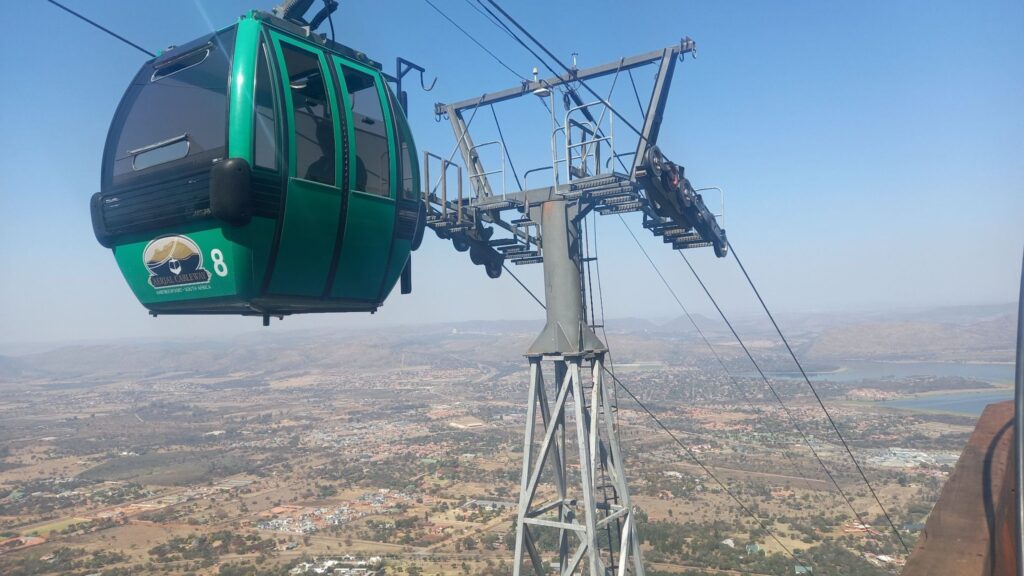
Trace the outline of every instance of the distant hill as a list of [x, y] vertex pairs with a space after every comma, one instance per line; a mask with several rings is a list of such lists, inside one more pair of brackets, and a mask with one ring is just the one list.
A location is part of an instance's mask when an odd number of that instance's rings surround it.
[[820, 359], [834, 358], [945, 360], [978, 361], [1011, 361], [1014, 357], [1016, 317], [1011, 314], [1003, 314], [990, 318], [959, 323], [915, 320], [880, 322], [875, 321], [829, 329], [820, 334], [807, 349], [809, 357]]
[[[49, 382], [88, 383], [179, 374], [218, 377], [279, 377], [291, 374], [375, 371], [382, 367], [429, 366], [450, 368], [484, 363], [495, 366], [521, 367], [525, 350], [544, 325], [538, 320], [456, 322], [363, 329], [273, 330], [220, 339], [181, 341], [124, 341], [56, 346], [42, 351], [34, 344], [26, 353], [0, 355], [0, 386]], [[1013, 305], [978, 307], [963, 307], [893, 313], [804, 314], [779, 316], [780, 323], [803, 360], [830, 366], [849, 359], [902, 360], [1013, 361], [1016, 318]], [[660, 321], [631, 318], [607, 320], [607, 338], [616, 362], [653, 362], [678, 363], [693, 359], [714, 361], [685, 316]], [[762, 316], [732, 319], [748, 345], [768, 367], [785, 356], [779, 340]], [[695, 314], [695, 319], [722, 357], [728, 359], [742, 359], [742, 353], [719, 320]]]
[[25, 369], [21, 360], [5, 356], [0, 356], [0, 378], [6, 377], [10, 378], [15, 377], [24, 377]]
[[473, 365], [481, 359], [521, 361], [521, 351], [529, 344], [527, 336], [473, 333], [465, 328], [461, 330], [418, 331], [411, 330], [380, 333], [334, 334], [319, 332], [288, 332], [214, 341], [76, 345], [59, 347], [46, 352], [27, 354], [16, 357], [0, 357], [0, 385], [22, 382], [62, 380], [96, 382], [178, 374], [224, 377], [240, 373], [251, 375], [280, 375], [343, 370], [349, 371], [376, 370], [391, 366], [444, 366]]

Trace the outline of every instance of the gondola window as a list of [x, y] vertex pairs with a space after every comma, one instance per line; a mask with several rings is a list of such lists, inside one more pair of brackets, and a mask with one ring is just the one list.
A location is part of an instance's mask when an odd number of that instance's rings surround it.
[[356, 190], [384, 197], [390, 196], [390, 157], [388, 143], [387, 128], [376, 81], [373, 76], [345, 66], [344, 71], [345, 81], [352, 109], [352, 119], [355, 133], [357, 165], [356, 170]]
[[292, 100], [295, 141], [295, 175], [300, 178], [331, 185], [335, 183], [335, 154], [334, 127], [323, 73], [318, 55], [282, 42], [281, 47], [284, 57]]

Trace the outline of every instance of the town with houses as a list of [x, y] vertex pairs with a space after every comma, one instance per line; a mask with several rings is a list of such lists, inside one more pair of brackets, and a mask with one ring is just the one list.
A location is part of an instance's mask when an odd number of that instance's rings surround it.
[[[18, 575], [126, 576], [130, 574], [265, 575], [279, 574], [504, 576], [510, 573], [520, 486], [525, 415], [524, 364], [514, 353], [502, 358], [476, 346], [480, 333], [448, 330], [413, 339], [401, 334], [291, 337], [276, 344], [276, 357], [253, 363], [242, 347], [219, 350], [225, 365], [205, 372], [182, 372], [140, 362], [111, 371], [102, 351], [90, 350], [88, 362], [75, 348], [49, 355], [45, 364], [8, 375], [0, 410], [0, 573]], [[745, 395], [736, 394], [735, 382], [691, 343], [681, 344], [672, 335], [617, 333], [616, 372], [685, 446], [685, 451], [624, 394], [618, 394], [616, 418], [649, 575], [792, 572], [801, 566], [786, 558], [781, 543], [812, 565], [832, 567], [831, 574], [896, 574], [907, 559], [884, 522], [810, 397], [797, 380], [773, 376], [778, 391], [805, 423], [806, 442], [755, 376], [734, 368]], [[819, 388], [909, 544], [915, 541], [972, 428], [976, 415], [889, 408], [892, 399], [1000, 389], [1001, 382], [946, 375], [861, 377], [830, 367], [844, 360], [820, 361]], [[778, 534], [779, 542], [739, 514], [723, 487], [708, 478], [695, 457]], [[825, 460], [861, 515], [855, 519], [815, 460], [811, 448]], [[485, 338], [513, 351], [533, 330], [487, 333]], [[205, 353], [190, 343], [176, 349], [182, 360]], [[769, 367], [783, 358], [781, 349], [763, 349]], [[723, 346], [726, 362], [739, 364], [741, 357]], [[384, 357], [405, 357], [403, 364], [378, 362]], [[145, 357], [121, 350], [116, 357]]]

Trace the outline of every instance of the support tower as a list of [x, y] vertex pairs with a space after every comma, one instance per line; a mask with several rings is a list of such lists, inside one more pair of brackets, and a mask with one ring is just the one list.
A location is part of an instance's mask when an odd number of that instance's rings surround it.
[[519, 576], [526, 567], [537, 576], [545, 576], [545, 560], [556, 562], [561, 574], [588, 573], [593, 576], [630, 573], [640, 576], [644, 575], [614, 417], [615, 406], [605, 385], [604, 362], [607, 349], [584, 318], [578, 208], [563, 199], [547, 201], [541, 207], [541, 230], [545, 239], [544, 268], [547, 323], [527, 354], [530, 364], [522, 474], [516, 532], [514, 575]]
[[[474, 264], [484, 266], [489, 276], [499, 277], [508, 262], [520, 265], [543, 263], [547, 324], [527, 352], [529, 374], [520, 497], [517, 516], [514, 573], [544, 576], [553, 568], [561, 575], [619, 576], [644, 574], [634, 508], [631, 504], [615, 418], [614, 388], [605, 377], [606, 348], [585, 315], [580, 222], [590, 214], [643, 213], [643, 226], [677, 249], [712, 246], [719, 257], [728, 250], [724, 231], [677, 165], [664, 158], [656, 144], [676, 61], [695, 49], [693, 41], [686, 37], [677, 45], [587, 69], [578, 69], [453, 104], [436, 104], [434, 114], [451, 122], [462, 164], [429, 152], [424, 154], [426, 223], [439, 237], [451, 240], [458, 251], [467, 251]], [[475, 144], [469, 130], [478, 109], [523, 96], [544, 99], [551, 116], [551, 164], [524, 172], [551, 171], [550, 185], [506, 191], [505, 167], [508, 153], [503, 139]], [[652, 63], [658, 70], [640, 130], [623, 118], [610, 103], [619, 75]], [[602, 76], [612, 78], [608, 96], [585, 103], [576, 88]], [[627, 153], [616, 153], [615, 117], [637, 133]], [[502, 169], [486, 170], [482, 158], [489, 150]], [[462, 166], [471, 191], [464, 195]], [[556, 102], [555, 90], [565, 97]]]

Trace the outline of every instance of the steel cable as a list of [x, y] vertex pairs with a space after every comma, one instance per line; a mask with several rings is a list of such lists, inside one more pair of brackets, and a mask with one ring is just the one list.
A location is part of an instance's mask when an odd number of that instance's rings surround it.
[[151, 52], [120, 35], [75, 11], [53, 0], [47, 0], [48, 2], [82, 20], [100, 30], [141, 52], [151, 57], [156, 57], [155, 53]]
[[777, 401], [783, 408], [794, 427], [799, 433], [826, 474], [838, 491], [861, 525], [866, 525], [860, 512], [857, 511], [852, 502], [826, 465], [806, 434], [780, 396], [750, 352], [746, 345], [702, 280], [683, 253], [679, 250], [679, 253], [727, 326], [762, 379], [769, 388]]
[[776, 331], [799, 370], [803, 378], [842, 444], [844, 448], [883, 514], [888, 524], [902, 546], [905, 552], [909, 554], [909, 548], [874, 489], [832, 416], [826, 407], [780, 328], [738, 256], [731, 242], [729, 244], [730, 251]]
[[779, 538], [775, 533], [742, 502], [696, 455], [693, 451], [680, 440], [642, 401], [611, 372], [605, 369], [615, 382], [648, 416], [652, 418], [661, 429], [668, 434], [677, 445], [681, 447], [692, 460], [739, 506], [741, 510], [756, 522], [761, 529], [765, 532], [796, 562], [805, 569], [809, 569]]

